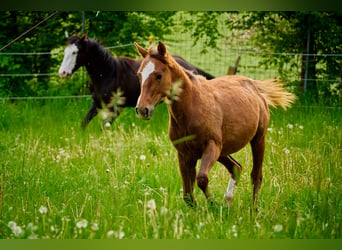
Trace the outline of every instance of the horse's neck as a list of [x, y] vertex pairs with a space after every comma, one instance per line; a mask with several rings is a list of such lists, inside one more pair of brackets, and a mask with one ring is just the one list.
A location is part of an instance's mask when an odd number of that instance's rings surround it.
[[[193, 82], [187, 74], [180, 68], [179, 68], [174, 76], [174, 81], [178, 82], [181, 81], [180, 90], [179, 88], [180, 94], [179, 92], [177, 100], [171, 100], [171, 104], [167, 106], [171, 117], [174, 121], [174, 122], [179, 123], [181, 124], [183, 119], [186, 118], [188, 112], [189, 113], [192, 106], [193, 99], [198, 95], [199, 89], [197, 83]], [[173, 84], [174, 88], [175, 84]]]
[[86, 58], [85, 66], [90, 77], [93, 81], [95, 80], [99, 80], [105, 77], [106, 77], [106, 75], [114, 70], [113, 67], [115, 59], [106, 51], [98, 45], [96, 44], [92, 44], [88, 46], [88, 49]]

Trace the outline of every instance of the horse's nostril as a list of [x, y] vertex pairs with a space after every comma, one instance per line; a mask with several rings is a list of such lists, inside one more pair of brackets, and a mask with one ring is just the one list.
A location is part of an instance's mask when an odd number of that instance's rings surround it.
[[148, 117], [148, 108], [144, 108], [143, 113], [144, 116], [147, 117]]
[[137, 115], [139, 115], [139, 110], [137, 106], [135, 109]]

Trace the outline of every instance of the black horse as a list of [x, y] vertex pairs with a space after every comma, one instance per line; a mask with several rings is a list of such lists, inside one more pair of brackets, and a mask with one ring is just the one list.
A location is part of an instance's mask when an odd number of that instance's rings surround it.
[[[93, 101], [90, 109], [82, 122], [83, 130], [88, 124], [98, 113], [98, 111], [105, 107], [114, 114], [118, 115], [123, 107], [135, 107], [140, 93], [140, 86], [137, 71], [141, 63], [141, 59], [138, 60], [125, 57], [113, 58], [110, 54], [100, 43], [93, 39], [88, 38], [84, 35], [81, 37], [74, 35], [69, 38], [64, 54], [64, 58], [59, 70], [59, 75], [64, 78], [69, 76], [81, 66], [85, 66], [88, 74], [91, 80], [89, 86]], [[200, 74], [209, 79], [215, 78], [213, 76], [194, 66], [187, 62], [182, 58], [178, 56], [173, 56], [178, 63], [186, 69], [193, 71], [196, 74]], [[120, 90], [122, 93], [122, 98], [124, 98], [124, 102], [117, 105], [111, 105], [113, 94]], [[116, 116], [112, 114], [107, 122], [112, 123]]]

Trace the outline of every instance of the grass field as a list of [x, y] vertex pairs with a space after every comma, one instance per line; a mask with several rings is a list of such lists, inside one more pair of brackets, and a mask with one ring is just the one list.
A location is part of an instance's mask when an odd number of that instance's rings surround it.
[[176, 152], [167, 137], [168, 115], [164, 104], [158, 107], [151, 122], [142, 121], [135, 117], [134, 109], [125, 109], [110, 129], [102, 130], [100, 116], [93, 120], [85, 131], [80, 130], [80, 123], [90, 104], [90, 99], [59, 100], [33, 100], [1, 103], [0, 114], [0, 238], [36, 238], [81, 239], [85, 238], [162, 239], [181, 239], [282, 238], [341, 238], [341, 197], [342, 191], [341, 174], [342, 110], [337, 108], [295, 106], [287, 111], [273, 108], [268, 133], [264, 169], [264, 179], [259, 198], [259, 212], [255, 213], [251, 204], [252, 188], [249, 175], [251, 170], [251, 154], [249, 145], [234, 156], [244, 167], [233, 205], [228, 208], [222, 200], [229, 179], [227, 171], [220, 164], [216, 164], [210, 174], [210, 184], [218, 205], [210, 206], [197, 186], [194, 193], [199, 205], [196, 209], [189, 208], [182, 200], [181, 179], [177, 165]]

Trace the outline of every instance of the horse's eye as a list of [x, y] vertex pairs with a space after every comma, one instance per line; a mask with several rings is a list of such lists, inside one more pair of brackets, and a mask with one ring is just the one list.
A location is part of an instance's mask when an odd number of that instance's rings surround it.
[[76, 51], [74, 51], [73, 53], [72, 51], [72, 55], [76, 55]]
[[161, 80], [162, 76], [162, 74], [158, 73], [156, 76], [157, 81], [158, 80]]

